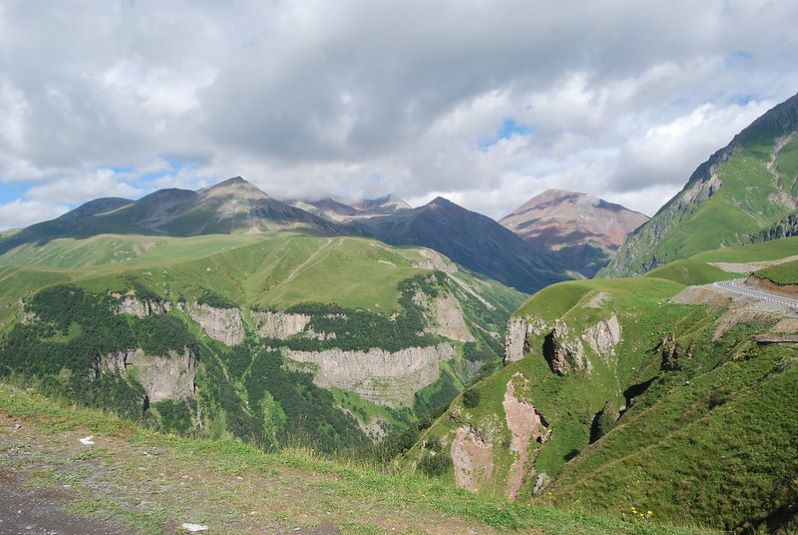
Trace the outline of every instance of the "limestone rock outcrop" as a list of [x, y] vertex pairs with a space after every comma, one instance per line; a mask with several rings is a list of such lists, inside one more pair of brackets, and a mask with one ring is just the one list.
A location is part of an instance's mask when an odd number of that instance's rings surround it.
[[525, 316], [521, 317], [512, 317], [509, 321], [505, 341], [505, 363], [514, 362], [522, 359], [530, 350], [527, 339], [528, 335], [538, 335], [542, 334], [546, 331], [547, 325], [545, 321], [534, 316]]
[[243, 318], [240, 310], [236, 308], [216, 308], [205, 304], [191, 303], [186, 306], [186, 311], [192, 319], [200, 325], [209, 337], [221, 342], [228, 346], [235, 346], [243, 342], [245, 337], [245, 332]]
[[172, 310], [172, 304], [168, 301], [162, 301], [151, 299], [144, 299], [138, 298], [132, 291], [124, 295], [111, 295], [119, 300], [113, 309], [116, 314], [127, 314], [142, 318], [156, 314], [165, 314]]
[[448, 291], [443, 295], [438, 296], [430, 305], [434, 313], [434, 324], [430, 330], [434, 333], [450, 339], [466, 342], [472, 342], [476, 340], [469, 330], [460, 304], [452, 292]]
[[563, 376], [570, 371], [585, 371], [592, 374], [592, 364], [585, 354], [584, 347], [581, 340], [578, 336], [572, 335], [568, 326], [564, 321], [557, 319], [554, 323], [554, 327], [544, 340], [543, 353], [553, 372]]
[[507, 496], [511, 499], [516, 499], [527, 475], [534, 475], [534, 470], [531, 465], [530, 461], [536, 453], [531, 452], [531, 441], [544, 442], [546, 435], [547, 424], [542, 416], [529, 401], [519, 398], [516, 392], [514, 382], [518, 380], [523, 381], [523, 386], [528, 386], [528, 380], [519, 371], [507, 382], [503, 405], [507, 426], [512, 435], [510, 449], [516, 456], [509, 470], [507, 480]]
[[615, 349], [621, 341], [622, 332], [622, 328], [617, 316], [614, 313], [609, 320], [601, 320], [595, 325], [588, 328], [582, 336], [594, 353], [599, 356], [606, 362], [610, 357], [615, 355]]
[[252, 311], [250, 313], [258, 336], [265, 338], [270, 338], [284, 340], [299, 333], [303, 332], [312, 319], [310, 315], [292, 313]]
[[450, 451], [453, 462], [455, 478], [457, 486], [472, 491], [477, 491], [480, 485], [489, 481], [493, 473], [493, 458], [494, 450], [492, 442], [485, 436], [469, 425], [463, 425], [457, 429]]
[[106, 355], [100, 359], [97, 373], [113, 373], [128, 374], [135, 369], [135, 376], [146, 392], [148, 401], [154, 403], [161, 401], [194, 398], [194, 382], [198, 360], [197, 356], [189, 348], [185, 348], [182, 352], [170, 351], [168, 355], [160, 356], [154, 356], [146, 355], [142, 349], [136, 348]]
[[406, 348], [395, 352], [390, 352], [377, 348], [373, 348], [366, 351], [355, 351], [336, 349], [320, 351], [304, 351], [282, 348], [282, 355], [293, 361], [311, 365], [314, 370], [314, 383], [320, 387], [335, 387], [353, 392], [375, 403], [395, 407], [411, 406], [415, 399], [415, 393], [438, 380], [440, 376], [440, 363], [455, 357], [455, 352], [451, 345], [445, 343], [434, 346]]

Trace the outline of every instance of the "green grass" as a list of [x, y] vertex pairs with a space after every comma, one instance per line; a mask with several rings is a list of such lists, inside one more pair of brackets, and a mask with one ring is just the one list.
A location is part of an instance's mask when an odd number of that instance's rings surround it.
[[[654, 373], [645, 367], [652, 359], [652, 351], [660, 338], [666, 334], [663, 326], [689, 313], [688, 306], [664, 306], [668, 299], [682, 289], [683, 285], [669, 280], [651, 278], [569, 281], [545, 288], [526, 301], [515, 314], [520, 317], [533, 316], [548, 323], [544, 332], [529, 337], [531, 355], [500, 370], [473, 386], [480, 392], [480, 405], [475, 408], [464, 407], [460, 399], [454, 401], [448, 414], [440, 418], [421, 440], [435, 438], [450, 445], [455, 430], [466, 422], [473, 426], [491, 430], [494, 449], [492, 477], [479, 485], [479, 494], [504, 497], [508, 472], [514, 459], [506, 447], [511, 436], [504, 417], [503, 402], [507, 383], [517, 373], [521, 373], [531, 385], [523, 394], [556, 430], [540, 449], [536, 469], [553, 477], [562, 470], [568, 456], [587, 447], [589, 441], [591, 421], [607, 400], [624, 401], [620, 393], [630, 385], [647, 379]], [[564, 320], [571, 332], [578, 333], [602, 320], [609, 319], [613, 314], [617, 315], [623, 327], [623, 341], [617, 350], [618, 358], [607, 361], [590, 353], [588, 346], [584, 344], [593, 369], [587, 388], [584, 374], [571, 373], [563, 377], [553, 374], [542, 355], [544, 337], [553, 328], [554, 320]], [[406, 457], [409, 464], [424, 456], [419, 443]], [[528, 481], [522, 492], [529, 494], [533, 481]], [[446, 479], [454, 483], [454, 473], [450, 470]]]
[[[23, 459], [14, 458], [15, 447], [0, 440], [0, 456], [10, 466], [18, 461], [20, 475], [31, 469], [32, 485], [70, 483], [73, 498], [73, 511], [128, 524], [144, 533], [161, 533], [165, 519], [196, 519], [221, 532], [247, 531], [263, 524], [312, 527], [323, 521], [339, 525], [345, 533], [429, 532], [434, 530], [463, 531], [468, 527], [490, 526], [499, 532], [542, 529], [546, 533], [671, 535], [708, 532], [695, 529], [636, 524], [544, 506], [510, 503], [472, 495], [423, 476], [382, 473], [368, 466], [325, 459], [305, 449], [270, 455], [238, 442], [183, 439], [139, 429], [122, 420], [93, 411], [58, 404], [34, 393], [0, 383], [0, 414], [25, 422], [24, 437], [35, 445]], [[80, 450], [60, 459], [84, 432], [92, 432], [97, 443], [92, 451]], [[47, 472], [35, 471], [38, 465], [48, 465]], [[178, 484], [192, 474], [191, 485]], [[103, 492], [109, 483], [115, 488], [113, 493]]]
[[717, 249], [700, 253], [691, 258], [693, 260], [708, 262], [728, 262], [735, 263], [756, 262], [776, 260], [795, 255], [798, 255], [798, 237], [787, 238], [742, 246]]
[[[446, 275], [417, 266], [425, 257], [418, 248], [393, 248], [372, 239], [335, 238], [279, 233], [253, 236], [204, 236], [189, 238], [154, 238], [146, 236], [99, 236], [83, 240], [56, 240], [40, 248], [21, 247], [0, 258], [1, 299], [0, 332], [10, 335], [0, 346], [0, 370], [38, 374], [33, 380], [52, 386], [51, 390], [96, 407], [112, 408], [122, 398], [117, 391], [130, 379], [125, 411], [142, 417], [134, 366], [115, 384], [90, 383], [91, 389], [72, 386], [96, 354], [104, 355], [131, 347], [142, 347], [149, 355], [162, 356], [170, 349], [197, 348], [196, 405], [163, 406], [143, 415], [149, 424], [186, 433], [217, 437], [234, 436], [267, 447], [280, 447], [300, 436], [322, 440], [327, 449], [367, 447], [354, 421], [341, 422], [339, 407], [364, 413], [367, 421], [379, 417], [392, 432], [401, 432], [425, 417], [425, 412], [448, 402], [485, 367], [497, 366], [501, 361], [501, 334], [512, 311], [519, 305], [524, 295], [465, 270]], [[390, 316], [412, 309], [413, 289], [399, 306], [400, 290], [413, 280], [427, 280], [424, 292], [453, 292], [476, 339], [465, 356], [462, 343], [451, 341], [456, 350], [452, 363], [442, 363], [442, 377], [426, 388], [405, 414], [398, 414], [353, 395], [330, 395], [293, 374], [281, 384], [272, 383], [274, 358], [256, 357], [263, 345], [274, 347], [293, 344], [312, 352], [337, 347], [362, 350], [377, 346], [390, 351], [442, 341], [432, 334], [418, 335], [430, 321], [419, 308], [412, 326]], [[89, 294], [94, 316], [52, 330], [40, 320], [23, 333], [21, 299], [65, 281]], [[337, 335], [325, 341], [296, 338], [287, 342], [265, 341], [255, 336], [251, 309], [286, 309], [301, 305], [314, 319], [311, 328]], [[179, 304], [209, 301], [242, 310], [246, 340], [240, 351], [212, 340]], [[142, 320], [112, 314], [108, 294], [133, 290], [140, 299], [169, 301], [174, 307], [167, 316], [155, 316]], [[308, 428], [296, 429], [285, 417], [301, 405]], [[348, 320], [326, 319], [324, 310], [340, 311]], [[164, 347], [163, 338], [183, 340], [178, 348]], [[62, 304], [64, 316], [87, 307]], [[412, 404], [415, 378], [404, 381]], [[132, 255], [130, 259], [117, 262], [119, 250]], [[58, 374], [68, 361], [72, 377]], [[200, 426], [190, 419], [192, 414], [207, 419]], [[120, 340], [123, 332], [123, 347], [112, 346], [110, 339]], [[269, 384], [268, 393], [257, 389], [258, 385]], [[106, 336], [107, 329], [114, 329], [118, 336]], [[51, 267], [74, 263], [78, 268]], [[168, 336], [169, 329], [186, 336]], [[38, 262], [42, 265], [17, 264], [13, 262]]]
[[730, 273], [724, 271], [703, 261], [699, 261], [692, 259], [680, 260], [672, 262], [648, 272], [645, 277], [665, 279], [680, 283], [686, 285], [699, 285], [706, 284], [720, 280], [731, 279], [739, 276], [738, 274]]
[[796, 182], [798, 179], [798, 138], [794, 138], [780, 151], [776, 160], [777, 167], [781, 175], [781, 179], [785, 189], [795, 196], [798, 192], [796, 190]]
[[756, 272], [755, 274], [761, 278], [766, 278], [775, 283], [784, 285], [791, 284], [798, 284], [798, 261], [773, 266]]
[[761, 520], [769, 516], [772, 511], [796, 498], [795, 475], [798, 468], [798, 450], [794, 439], [798, 434], [798, 413], [788, 393], [798, 391], [798, 353], [790, 349], [772, 348], [749, 360], [733, 361], [679, 384], [673, 384], [658, 402], [634, 407], [616, 428], [567, 466], [561, 477], [553, 486], [550, 502], [594, 509], [611, 507], [620, 512], [630, 505], [654, 510], [659, 517], [675, 522], [686, 517], [706, 525], [741, 525], [752, 519]]

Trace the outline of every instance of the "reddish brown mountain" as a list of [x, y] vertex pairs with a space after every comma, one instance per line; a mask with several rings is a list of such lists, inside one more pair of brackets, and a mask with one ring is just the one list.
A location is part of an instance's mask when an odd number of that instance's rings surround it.
[[589, 277], [606, 264], [632, 231], [647, 221], [649, 217], [616, 204], [610, 203], [587, 194], [558, 190], [548, 190], [529, 201], [502, 219], [500, 223], [526, 240], [539, 246], [544, 246], [557, 254], [568, 268]]

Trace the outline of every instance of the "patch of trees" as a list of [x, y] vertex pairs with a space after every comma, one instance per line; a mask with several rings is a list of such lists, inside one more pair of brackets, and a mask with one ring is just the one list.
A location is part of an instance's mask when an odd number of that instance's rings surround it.
[[174, 432], [183, 435], [189, 435], [193, 430], [193, 416], [196, 412], [197, 408], [196, 400], [190, 399], [182, 400], [164, 400], [154, 404], [152, 407], [155, 408], [160, 416], [161, 429], [168, 432]]
[[275, 350], [249, 348], [244, 345], [234, 349], [238, 351], [254, 351], [251, 367], [244, 382], [250, 405], [263, 422], [260, 403], [267, 390], [281, 407], [286, 417], [284, 428], [277, 435], [280, 445], [299, 444], [312, 447], [324, 452], [332, 452], [350, 448], [363, 448], [370, 443], [353, 418], [336, 407], [334, 399], [330, 392], [314, 385], [311, 374], [283, 369], [283, 357]]
[[206, 305], [214, 308], [227, 309], [238, 308], [237, 304], [215, 292], [205, 289], [197, 299], [197, 303], [201, 305]]
[[41, 379], [40, 384], [45, 393], [65, 396], [84, 405], [113, 411], [125, 417], [141, 420], [146, 409], [146, 395], [142, 386], [131, 377], [107, 371], [101, 373], [101, 359], [106, 355], [138, 347], [151, 355], [166, 355], [171, 350], [182, 351], [186, 346], [196, 348], [196, 340], [179, 319], [166, 315], [151, 316], [143, 319], [113, 313], [114, 300], [108, 296], [96, 295], [71, 285], [59, 285], [39, 291], [25, 306], [30, 320], [15, 325], [0, 346], [0, 376], [16, 373]]
[[419, 291], [433, 298], [437, 296], [443, 274], [437, 273], [431, 275], [422, 275], [399, 282], [399, 303], [403, 311], [392, 319], [370, 311], [349, 309], [332, 304], [322, 304], [312, 303], [297, 305], [287, 310], [291, 313], [305, 314], [312, 317], [308, 327], [318, 333], [325, 333], [330, 336], [325, 340], [318, 340], [307, 338], [295, 338], [279, 343], [293, 349], [309, 351], [320, 351], [334, 348], [365, 351], [377, 347], [393, 352], [410, 347], [434, 345], [438, 339], [434, 335], [424, 332], [426, 325], [423, 308], [413, 299]]
[[435, 477], [443, 475], [452, 465], [451, 457], [446, 449], [440, 440], [436, 438], [431, 438], [426, 441], [423, 450], [423, 455], [418, 466], [423, 472], [430, 476]]

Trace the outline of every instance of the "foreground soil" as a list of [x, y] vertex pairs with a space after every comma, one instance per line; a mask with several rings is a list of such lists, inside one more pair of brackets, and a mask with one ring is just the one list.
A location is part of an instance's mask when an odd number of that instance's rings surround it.
[[89, 535], [133, 533], [176, 533], [183, 522], [207, 525], [212, 533], [276, 533], [331, 535], [342, 533], [457, 533], [486, 534], [495, 533], [490, 527], [469, 525], [460, 519], [411, 510], [387, 510], [376, 503], [350, 503], [338, 499], [332, 486], [335, 475], [313, 474], [288, 467], [270, 467], [265, 472], [233, 474], [228, 467], [215, 466], [212, 459], [185, 459], [170, 448], [159, 446], [156, 439], [131, 442], [122, 437], [94, 437], [95, 445], [82, 445], [80, 439], [91, 433], [88, 429], [54, 432], [22, 420], [0, 415], [0, 479], [0, 534], [33, 533], [84, 534]]
[[[183, 523], [206, 525], [209, 533], [330, 535], [345, 534], [454, 534], [491, 535], [499, 533], [590, 535], [706, 535], [712, 531], [627, 521], [581, 513], [526, 502], [497, 500], [453, 488], [449, 483], [403, 472], [392, 474], [363, 463], [324, 459], [311, 450], [286, 450], [272, 455], [237, 441], [190, 439], [157, 433], [108, 414], [53, 401], [31, 389], [25, 389], [0, 382], [0, 535], [25, 533], [70, 535], [186, 533], [180, 529]], [[92, 436], [93, 444], [83, 444], [80, 439]]]

